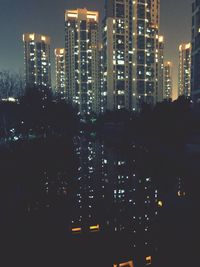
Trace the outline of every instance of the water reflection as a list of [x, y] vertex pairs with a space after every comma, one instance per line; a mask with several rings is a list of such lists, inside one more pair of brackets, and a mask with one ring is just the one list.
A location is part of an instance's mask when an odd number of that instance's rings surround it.
[[[145, 266], [149, 265], [156, 266], [156, 261], [159, 250], [159, 217], [166, 202], [164, 195], [157, 182], [160, 174], [151, 170], [158, 164], [145, 147], [133, 143], [117, 142], [106, 138], [102, 139], [94, 136], [81, 134], [73, 139], [73, 147], [67, 146], [60, 146], [68, 151], [66, 156], [58, 150], [53, 156], [47, 153], [46, 158], [41, 165], [37, 164], [34, 167], [34, 175], [29, 176], [35, 179], [34, 186], [26, 187], [25, 209], [27, 216], [27, 232], [39, 235], [37, 240], [41, 240], [41, 236], [45, 231], [45, 247], [54, 246], [54, 254], [59, 255], [60, 261], [69, 262], [74, 261], [73, 266], [117, 266]], [[183, 178], [177, 175], [172, 191], [176, 198], [181, 199], [186, 197], [186, 191]]]
[[[71, 227], [72, 233], [79, 233], [83, 234], [88, 232], [99, 231], [106, 232], [108, 236], [122, 232], [120, 236], [125, 241], [118, 245], [119, 251], [125, 251], [131, 253], [133, 258], [137, 258], [137, 253], [133, 250], [143, 251], [144, 256], [154, 253], [155, 247], [153, 239], [153, 223], [158, 213], [158, 191], [152, 183], [152, 177], [146, 174], [137, 164], [144, 153], [144, 165], [146, 151], [133, 145], [127, 147], [122, 144], [106, 144], [105, 142], [83, 136], [75, 137], [75, 148], [76, 154], [79, 159], [79, 164], [77, 170], [77, 174], [74, 178], [76, 182], [76, 188], [72, 197], [72, 206], [74, 207], [72, 213]], [[121, 250], [119, 248], [122, 244]]]

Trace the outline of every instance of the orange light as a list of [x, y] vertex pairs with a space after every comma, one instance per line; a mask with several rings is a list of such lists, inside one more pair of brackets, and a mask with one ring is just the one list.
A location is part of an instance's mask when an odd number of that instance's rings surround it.
[[113, 267], [134, 267], [133, 261], [129, 261], [127, 262], [126, 262], [118, 264], [114, 264]]
[[162, 201], [158, 201], [158, 205], [159, 207], [163, 207], [163, 202]]
[[72, 228], [72, 232], [76, 232], [74, 233], [78, 232], [81, 232], [82, 229], [80, 228]]

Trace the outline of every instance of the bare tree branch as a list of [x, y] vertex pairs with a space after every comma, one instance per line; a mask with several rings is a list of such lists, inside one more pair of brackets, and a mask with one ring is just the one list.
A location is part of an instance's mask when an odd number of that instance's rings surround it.
[[24, 91], [24, 84], [23, 77], [21, 73], [11, 72], [8, 70], [3, 70], [1, 71], [0, 72], [0, 99], [6, 99], [10, 97], [14, 97], [17, 98], [22, 95], [23, 95]]

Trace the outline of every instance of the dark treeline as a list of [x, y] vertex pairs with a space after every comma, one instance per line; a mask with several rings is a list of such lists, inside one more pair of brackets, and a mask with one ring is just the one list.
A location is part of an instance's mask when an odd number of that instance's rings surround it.
[[146, 138], [172, 144], [181, 144], [185, 142], [189, 136], [200, 132], [200, 107], [194, 107], [190, 99], [183, 96], [179, 97], [176, 101], [164, 101], [153, 107], [147, 104], [143, 104], [139, 112], [130, 112], [126, 110], [108, 111], [98, 116], [92, 114], [84, 118], [78, 116], [78, 109], [69, 104], [57, 95], [53, 95], [51, 91], [44, 87], [27, 88], [24, 95], [20, 98], [18, 102], [0, 102], [0, 137], [23, 136], [24, 138], [39, 137], [75, 135], [80, 129], [90, 132], [100, 132], [109, 133], [112, 135], [122, 133], [126, 135], [130, 139], [135, 137], [142, 138]]
[[166, 143], [172, 143], [176, 144], [185, 142], [188, 137], [192, 135], [200, 132], [200, 107], [194, 107], [190, 99], [183, 96], [181, 96], [175, 101], [164, 101], [160, 103], [153, 107], [147, 104], [142, 104], [140, 112], [136, 113], [130, 112], [126, 110], [121, 110], [112, 112], [108, 111], [104, 114], [98, 117], [97, 121], [97, 125], [98, 129], [106, 128], [111, 130], [116, 129], [124, 133], [128, 136], [133, 137], [138, 137], [151, 138], [162, 141]]
[[30, 136], [45, 137], [54, 135], [57, 136], [62, 136], [72, 134], [77, 130], [78, 125], [78, 121], [77, 110], [63, 100], [59, 99], [54, 99], [52, 94], [50, 90], [46, 88], [33, 88], [28, 88], [25, 93], [23, 97], [20, 98], [18, 102], [0, 102], [0, 137], [21, 136], [26, 137]]

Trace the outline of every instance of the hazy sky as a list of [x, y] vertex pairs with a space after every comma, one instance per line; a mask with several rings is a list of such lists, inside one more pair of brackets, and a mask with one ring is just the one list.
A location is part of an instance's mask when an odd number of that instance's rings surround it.
[[[86, 7], [89, 9], [97, 9], [103, 14], [104, 0], [100, 0], [96, 1], [92, 0], [0, 0], [0, 70], [3, 69], [17, 70], [19, 69], [23, 70], [23, 51], [22, 34], [25, 32], [35, 32], [50, 35], [52, 39], [52, 52], [55, 47], [64, 47], [64, 10], [69, 8]], [[166, 49], [165, 51], [166, 59], [174, 61], [175, 68], [174, 73], [174, 81], [176, 85], [178, 55], [178, 45], [182, 42], [186, 42], [190, 41], [191, 15], [191, 4], [192, 0], [161, 0], [161, 33], [164, 34], [166, 42]], [[52, 63], [54, 63], [54, 58], [52, 58]]]

